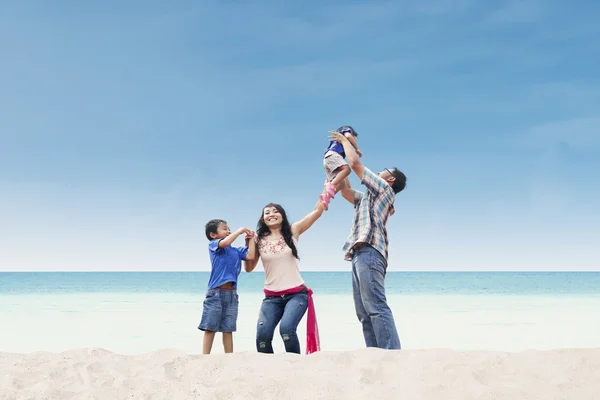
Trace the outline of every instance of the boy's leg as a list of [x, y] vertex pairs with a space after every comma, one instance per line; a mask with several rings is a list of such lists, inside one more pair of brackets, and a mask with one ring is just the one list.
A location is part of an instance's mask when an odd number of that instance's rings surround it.
[[215, 333], [219, 328], [221, 317], [222, 309], [219, 290], [212, 289], [207, 291], [203, 304], [203, 311], [201, 321], [197, 329], [204, 331], [203, 348], [203, 354], [210, 354], [210, 353], [214, 339]]
[[223, 336], [224, 353], [233, 353], [233, 334], [237, 329], [237, 323], [239, 304], [239, 296], [235, 290], [229, 291], [222, 291], [221, 302], [223, 311], [219, 330]]
[[222, 334], [223, 336], [222, 341], [223, 339], [224, 352], [227, 353], [233, 353], [233, 333], [231, 332], [224, 332]]
[[265, 297], [262, 302], [257, 323], [256, 344], [258, 352], [265, 353], [273, 353], [272, 341], [273, 339], [275, 328], [280, 321], [282, 317], [285, 305], [284, 300], [280, 297]]
[[203, 346], [203, 354], [206, 355], [210, 354], [214, 340], [215, 336], [215, 332], [213, 331], [204, 331]]

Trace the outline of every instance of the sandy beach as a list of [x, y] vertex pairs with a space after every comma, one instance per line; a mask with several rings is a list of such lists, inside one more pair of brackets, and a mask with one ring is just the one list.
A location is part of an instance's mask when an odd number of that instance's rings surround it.
[[60, 353], [39, 352], [26, 354], [0, 353], [0, 399], [247, 399], [277, 400], [292, 399], [476, 399], [480, 400], [527, 399], [569, 399], [575, 400], [598, 399], [600, 392], [600, 349], [579, 349], [509, 353], [501, 352], [461, 352], [449, 350], [414, 350], [388, 351], [369, 349], [339, 352], [320, 352], [309, 356], [285, 354], [265, 355], [249, 352], [205, 356], [191, 355], [175, 350], [166, 350], [137, 355], [121, 355], [102, 349], [78, 349]]

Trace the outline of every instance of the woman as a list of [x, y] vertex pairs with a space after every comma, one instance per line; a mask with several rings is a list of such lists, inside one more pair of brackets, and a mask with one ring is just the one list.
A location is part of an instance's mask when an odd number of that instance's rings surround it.
[[287, 352], [301, 354], [300, 345], [296, 331], [298, 325], [308, 309], [307, 343], [306, 354], [319, 350], [318, 332], [312, 299], [312, 291], [306, 287], [299, 271], [299, 259], [297, 247], [299, 237], [320, 218], [324, 210], [323, 204], [319, 201], [315, 209], [301, 220], [290, 225], [285, 211], [280, 205], [272, 203], [264, 207], [262, 214], [257, 225], [256, 240], [255, 244], [257, 248], [255, 260], [245, 260], [245, 270], [250, 273], [257, 265], [258, 259], [262, 258], [265, 275], [264, 298], [261, 306], [257, 325], [256, 344], [258, 352], [265, 353], [273, 353], [272, 342], [276, 326], [280, 323], [280, 333]]

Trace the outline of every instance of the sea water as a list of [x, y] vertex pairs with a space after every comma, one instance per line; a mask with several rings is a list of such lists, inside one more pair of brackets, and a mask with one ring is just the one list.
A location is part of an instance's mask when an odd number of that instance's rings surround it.
[[[530, 349], [581, 348], [600, 347], [600, 272], [389, 272], [386, 277], [386, 293], [393, 312], [404, 349], [447, 348], [462, 350], [484, 350], [517, 351]], [[124, 354], [134, 354], [163, 349], [177, 349], [193, 354], [201, 354], [202, 334], [197, 328], [201, 316], [203, 299], [209, 272], [58, 272], [48, 273], [24, 272], [20, 273], [0, 273], [0, 352], [62, 351], [74, 348], [97, 347]], [[303, 278], [313, 290], [320, 333], [322, 350], [340, 351], [364, 347], [361, 328], [354, 311], [350, 272], [303, 272]], [[234, 351], [255, 351], [256, 323], [261, 302], [264, 275], [260, 272], [240, 275], [239, 288], [240, 306], [237, 331], [234, 335]], [[306, 319], [299, 324], [298, 332], [304, 350]], [[276, 330], [274, 346], [276, 352], [283, 352], [283, 344]], [[213, 352], [222, 353], [221, 338], [217, 336]]]

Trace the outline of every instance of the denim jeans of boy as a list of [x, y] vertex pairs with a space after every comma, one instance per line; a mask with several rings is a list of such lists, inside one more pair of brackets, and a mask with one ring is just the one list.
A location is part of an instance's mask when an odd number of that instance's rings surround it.
[[376, 347], [384, 349], [401, 349], [400, 342], [392, 312], [387, 303], [385, 292], [385, 278], [387, 263], [384, 257], [372, 246], [365, 244], [356, 249], [352, 260], [353, 284], [353, 292], [356, 314], [362, 325], [365, 342], [367, 347]]
[[237, 323], [239, 303], [239, 297], [236, 290], [231, 290], [225, 289], [216, 288], [207, 290], [203, 304], [203, 310], [200, 324], [197, 328], [204, 331], [221, 332], [235, 332], [237, 328]]
[[264, 298], [260, 309], [257, 327], [256, 341], [257, 351], [263, 353], [273, 353], [272, 341], [274, 336], [274, 332], [278, 322], [280, 325], [280, 334], [283, 340], [286, 352], [295, 353], [300, 354], [301, 350], [297, 334], [297, 327], [307, 310], [308, 306], [308, 293], [305, 291], [299, 293], [289, 294], [281, 296], [268, 296]]

